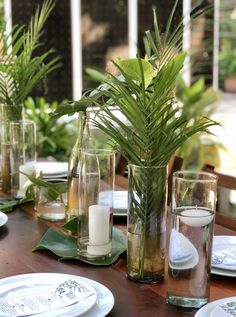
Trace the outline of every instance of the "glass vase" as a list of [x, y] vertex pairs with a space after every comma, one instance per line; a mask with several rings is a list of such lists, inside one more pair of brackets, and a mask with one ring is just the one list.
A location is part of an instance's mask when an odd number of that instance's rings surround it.
[[167, 168], [158, 166], [150, 167], [146, 167], [134, 165], [128, 165], [129, 176], [128, 191], [128, 238], [127, 261], [127, 273], [129, 278], [138, 282], [149, 283], [155, 283], [162, 279], [164, 275], [165, 249], [165, 243], [166, 227], [165, 223], [167, 194]]
[[3, 193], [8, 195], [11, 191], [11, 180], [10, 159], [10, 122], [16, 122], [23, 119], [23, 105], [8, 105], [2, 104], [0, 107], [0, 164], [0, 185]]
[[73, 217], [77, 217], [78, 213], [78, 190], [79, 174], [81, 158], [81, 149], [83, 148], [92, 147], [92, 143], [91, 138], [89, 126], [89, 113], [81, 111], [78, 115], [78, 133], [77, 137], [76, 142], [72, 150], [68, 166], [68, 193], [67, 215], [68, 220], [72, 219]]
[[79, 255], [85, 258], [100, 258], [109, 257], [111, 254], [112, 230], [113, 199], [115, 172], [115, 152], [108, 149], [89, 149], [81, 152], [81, 167], [79, 179], [78, 202], [78, 236], [77, 243]]
[[27, 189], [30, 183], [27, 176], [22, 173], [30, 175], [36, 172], [36, 126], [34, 122], [30, 120], [18, 120], [20, 121], [10, 123], [10, 145], [11, 177], [11, 187], [12, 196], [16, 198], [21, 198], [25, 197]]

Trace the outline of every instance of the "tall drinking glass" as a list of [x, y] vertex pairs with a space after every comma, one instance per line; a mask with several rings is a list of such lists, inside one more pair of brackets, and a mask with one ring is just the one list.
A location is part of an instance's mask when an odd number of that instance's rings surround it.
[[78, 202], [78, 254], [86, 258], [103, 258], [111, 255], [112, 229], [113, 201], [114, 182], [115, 172], [115, 152], [108, 150], [85, 150], [81, 152], [81, 162], [79, 175], [78, 194], [77, 198]]
[[217, 177], [213, 174], [204, 172], [182, 171], [173, 173], [172, 209], [171, 210], [171, 224], [169, 240], [169, 246], [167, 300], [168, 303], [174, 305], [192, 309], [199, 308], [209, 301], [210, 279], [213, 232], [217, 192]]
[[36, 164], [36, 127], [33, 121], [20, 120], [19, 122], [10, 122], [10, 134], [11, 156], [11, 171], [12, 193], [13, 197], [17, 197], [20, 198], [25, 196], [26, 191], [28, 182], [28, 177], [22, 173], [28, 174], [32, 174], [35, 172]]

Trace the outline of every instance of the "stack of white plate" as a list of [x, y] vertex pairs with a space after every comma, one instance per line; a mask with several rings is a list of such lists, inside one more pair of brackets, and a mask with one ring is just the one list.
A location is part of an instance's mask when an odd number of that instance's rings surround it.
[[40, 172], [40, 170], [43, 174], [45, 179], [52, 179], [59, 178], [63, 178], [67, 176], [68, 164], [67, 162], [48, 162], [44, 161], [46, 162], [37, 162], [36, 167], [37, 172]]
[[213, 241], [212, 265], [211, 272], [214, 274], [226, 276], [236, 277], [236, 236], [214, 236]]
[[214, 301], [206, 305], [199, 310], [195, 315], [195, 317], [226, 317], [235, 316], [236, 310], [236, 297], [228, 297], [230, 298], [226, 298]]
[[[86, 297], [70, 305], [58, 308], [59, 309], [52, 309], [32, 315], [20, 314], [14, 316], [27, 316], [48, 317], [63, 317], [67, 316], [74, 317], [80, 316], [93, 317], [104, 317], [112, 310], [114, 303], [114, 297], [110, 290], [102, 284], [90, 279], [74, 275], [55, 273], [34, 273], [30, 274], [25, 274], [8, 277], [0, 280], [0, 287], [1, 291], [0, 298], [0, 313], [2, 308], [7, 306], [1, 306], [1, 303], [15, 301], [23, 300], [27, 301], [29, 297], [32, 303], [35, 299], [35, 303], [41, 295], [42, 299], [46, 291], [54, 301], [55, 297], [48, 293], [55, 290], [61, 294], [65, 291], [61, 287], [69, 281], [71, 281], [75, 284], [79, 283], [80, 287], [79, 294], [89, 290], [89, 296]], [[4, 314], [4, 316], [13, 317], [14, 314]], [[76, 293], [73, 288], [70, 292]], [[70, 297], [72, 296], [68, 293]]]

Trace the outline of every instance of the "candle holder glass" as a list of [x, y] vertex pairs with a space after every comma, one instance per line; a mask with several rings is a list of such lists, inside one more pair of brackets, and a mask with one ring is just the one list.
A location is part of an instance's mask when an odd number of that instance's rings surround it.
[[31, 175], [35, 172], [36, 164], [36, 127], [34, 121], [28, 121], [20, 120], [19, 122], [10, 122], [10, 146], [11, 178], [12, 196], [15, 197], [20, 198], [24, 197], [27, 189], [28, 177], [25, 175], [20, 172]]
[[[52, 189], [45, 186], [35, 186], [34, 192], [35, 196], [34, 198], [35, 202], [35, 204], [34, 208], [38, 217], [49, 221], [59, 221], [64, 220], [66, 216], [65, 213], [66, 208], [65, 205], [66, 197], [66, 193], [67, 192], [58, 194], [54, 191], [53, 193], [51, 190]], [[56, 178], [58, 179], [49, 179], [46, 183], [53, 184], [59, 186], [64, 183], [66, 183], [66, 179], [62, 179]]]
[[212, 244], [217, 192], [217, 178], [214, 174], [203, 172], [181, 171], [173, 174], [173, 182], [171, 220], [169, 243], [168, 277], [167, 284], [167, 302], [170, 304], [190, 309], [196, 309], [206, 304], [209, 300]]
[[115, 152], [110, 150], [91, 150], [81, 151], [81, 162], [79, 175], [78, 194], [78, 247], [78, 254], [83, 257], [88, 258], [100, 258], [109, 257], [111, 253], [113, 213], [113, 197], [115, 173]]

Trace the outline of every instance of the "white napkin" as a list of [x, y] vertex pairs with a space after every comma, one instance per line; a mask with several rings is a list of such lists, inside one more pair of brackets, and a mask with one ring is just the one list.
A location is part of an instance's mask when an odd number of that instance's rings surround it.
[[236, 270], [236, 247], [234, 248], [230, 248], [217, 250], [213, 250], [212, 261], [212, 267], [221, 268], [221, 269]]
[[188, 246], [188, 242], [187, 244], [186, 240], [188, 241], [184, 235], [174, 229], [171, 230], [170, 240], [170, 244], [169, 257], [170, 261], [175, 262], [182, 262], [188, 260], [192, 257], [192, 253], [190, 248]]
[[169, 253], [169, 265], [174, 269], [190, 269], [197, 265], [199, 258], [198, 253], [196, 249], [189, 239], [186, 237], [181, 233], [174, 229], [172, 229], [171, 232], [170, 236]]

